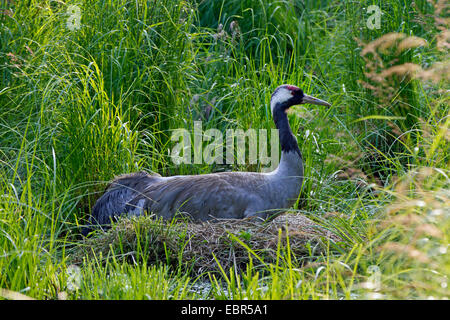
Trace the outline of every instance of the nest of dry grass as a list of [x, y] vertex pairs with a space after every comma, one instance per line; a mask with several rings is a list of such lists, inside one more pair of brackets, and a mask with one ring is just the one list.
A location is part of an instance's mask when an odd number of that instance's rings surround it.
[[149, 263], [154, 263], [159, 261], [177, 263], [183, 263], [198, 274], [208, 271], [215, 271], [219, 270], [218, 262], [225, 271], [230, 268], [241, 269], [249, 262], [251, 256], [254, 265], [274, 262], [286, 253], [288, 247], [293, 258], [309, 257], [312, 251], [316, 255], [326, 250], [328, 240], [335, 242], [341, 240], [336, 235], [301, 214], [285, 214], [265, 223], [258, 219], [223, 220], [218, 222], [209, 222], [195, 223], [184, 221], [175, 221], [169, 222], [149, 216], [122, 219], [111, 229], [84, 240], [72, 256], [73, 263], [80, 263], [83, 258], [106, 257], [112, 254], [135, 262], [144, 259]]

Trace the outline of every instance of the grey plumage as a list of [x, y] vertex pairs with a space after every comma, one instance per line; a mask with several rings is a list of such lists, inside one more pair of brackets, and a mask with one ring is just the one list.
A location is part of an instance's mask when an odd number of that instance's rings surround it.
[[[232, 172], [166, 177], [141, 172], [120, 176], [113, 180], [93, 207], [90, 224], [108, 225], [112, 219], [123, 214], [132, 215], [140, 215], [146, 212], [153, 213], [166, 219], [172, 219], [177, 213], [201, 221], [216, 219], [232, 218], [237, 219], [254, 216], [265, 219], [276, 214], [289, 207], [297, 200], [303, 180], [303, 160], [295, 137], [291, 132], [285, 111], [292, 105], [304, 103], [303, 98], [309, 103], [330, 105], [324, 101], [305, 95], [298, 87], [284, 85], [277, 88], [271, 98], [271, 108], [275, 123], [280, 132], [280, 139], [282, 152], [280, 163], [277, 169], [270, 173]], [[88, 228], [82, 233], [87, 234], [90, 229]]]
[[134, 198], [142, 194], [145, 188], [158, 180], [160, 176], [154, 176], [150, 175], [145, 172], [139, 172], [135, 173], [122, 175], [114, 179], [107, 187], [104, 194], [98, 199], [92, 210], [91, 220], [92, 223], [103, 224], [108, 224], [113, 216], [126, 211], [129, 201]]

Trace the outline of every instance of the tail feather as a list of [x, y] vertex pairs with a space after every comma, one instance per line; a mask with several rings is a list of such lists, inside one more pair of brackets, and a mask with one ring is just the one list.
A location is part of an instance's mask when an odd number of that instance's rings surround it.
[[123, 175], [116, 177], [107, 187], [105, 192], [97, 201], [92, 209], [90, 220], [90, 226], [85, 227], [82, 231], [82, 234], [86, 236], [91, 231], [95, 225], [107, 226], [112, 222], [110, 221], [121, 215], [128, 213], [127, 204], [138, 195], [142, 194], [145, 188], [160, 179], [160, 175], [151, 175], [142, 171], [140, 172]]

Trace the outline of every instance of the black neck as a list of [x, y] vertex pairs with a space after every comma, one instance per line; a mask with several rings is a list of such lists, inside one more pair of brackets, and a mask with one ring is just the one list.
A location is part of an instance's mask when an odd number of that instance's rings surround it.
[[289, 106], [282, 104], [277, 104], [274, 108], [273, 113], [273, 117], [276, 127], [279, 131], [279, 135], [281, 148], [282, 152], [296, 152], [302, 158], [301, 153], [296, 139], [291, 130], [286, 112]]

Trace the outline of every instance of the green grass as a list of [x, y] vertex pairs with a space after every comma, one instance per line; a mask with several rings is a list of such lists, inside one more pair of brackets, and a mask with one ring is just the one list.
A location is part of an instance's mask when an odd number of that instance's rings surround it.
[[[449, 250], [449, 117], [448, 78], [444, 71], [436, 82], [401, 75], [376, 81], [369, 77], [397, 64], [414, 63], [428, 70], [438, 63], [448, 63], [448, 49], [439, 50], [439, 26], [434, 18], [445, 16], [425, 0], [416, 1], [413, 8], [408, 1], [272, 1], [131, 1], [127, 0], [41, 1], [0, 1], [0, 287], [39, 299], [185, 299], [208, 298], [233, 299], [263, 299], [448, 298]], [[113, 255], [84, 260], [80, 266], [71, 266], [70, 255], [81, 244], [78, 226], [85, 221], [94, 202], [114, 175], [148, 169], [165, 175], [206, 173], [226, 170], [259, 171], [262, 165], [173, 165], [169, 156], [171, 130], [178, 128], [192, 130], [194, 121], [203, 120], [203, 131], [214, 127], [225, 133], [227, 129], [274, 129], [269, 106], [270, 93], [281, 83], [292, 83], [332, 104], [331, 108], [296, 107], [288, 117], [305, 159], [305, 183], [296, 209], [344, 239], [340, 244], [330, 243], [326, 254], [296, 257], [283, 247], [277, 263], [258, 267], [261, 258], [251, 252], [252, 261], [243, 272], [219, 269], [198, 279], [178, 265], [134, 263]], [[392, 31], [426, 39], [427, 46], [412, 47], [396, 54], [397, 42], [390, 50], [362, 57], [363, 46]], [[369, 15], [364, 8], [376, 3], [383, 11], [381, 29], [370, 30], [365, 23]], [[71, 31], [67, 26], [67, 5], [76, 3], [81, 9], [81, 29]], [[233, 20], [239, 24], [239, 35], [229, 29]], [[375, 275], [381, 278], [374, 287]]]

